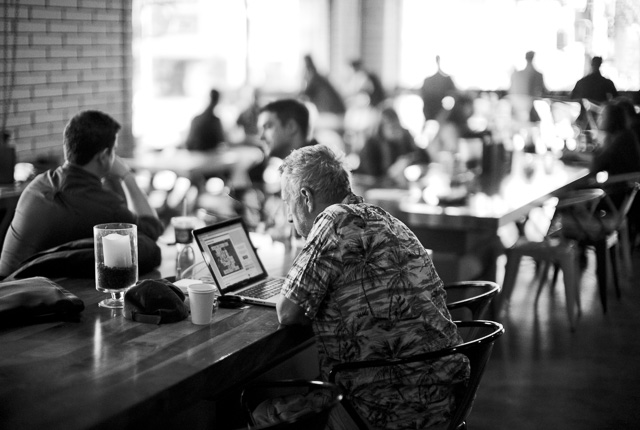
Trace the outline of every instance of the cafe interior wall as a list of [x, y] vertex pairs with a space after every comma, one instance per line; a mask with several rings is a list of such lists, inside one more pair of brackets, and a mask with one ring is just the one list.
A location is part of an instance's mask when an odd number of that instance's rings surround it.
[[62, 159], [62, 132], [67, 121], [78, 111], [92, 109], [108, 112], [123, 126], [119, 136], [119, 154], [124, 155], [131, 154], [133, 147], [131, 128], [132, 109], [131, 94], [132, 59], [131, 54], [131, 0], [59, 0], [54, 2], [47, 0], [5, 0], [2, 5], [2, 77], [2, 112], [6, 117], [6, 127], [12, 136], [12, 144], [16, 147], [17, 161], [48, 165], [59, 163]]

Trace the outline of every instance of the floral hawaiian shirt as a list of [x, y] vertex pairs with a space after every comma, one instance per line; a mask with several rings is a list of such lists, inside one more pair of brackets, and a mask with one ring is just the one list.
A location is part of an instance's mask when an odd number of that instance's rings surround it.
[[[317, 217], [304, 247], [294, 262], [282, 291], [283, 295], [301, 307], [312, 321], [317, 341], [322, 375], [326, 380], [333, 365], [343, 362], [399, 357], [442, 349], [462, 342], [445, 304], [446, 295], [443, 285], [426, 251], [414, 234], [401, 222], [379, 207], [364, 203], [361, 197], [350, 195], [340, 204], [330, 206]], [[452, 404], [451, 383], [468, 378], [469, 368], [465, 356], [457, 355], [433, 362], [431, 366], [425, 365], [341, 374], [338, 381], [346, 390], [359, 415], [375, 427], [396, 428], [422, 428], [447, 421]]]

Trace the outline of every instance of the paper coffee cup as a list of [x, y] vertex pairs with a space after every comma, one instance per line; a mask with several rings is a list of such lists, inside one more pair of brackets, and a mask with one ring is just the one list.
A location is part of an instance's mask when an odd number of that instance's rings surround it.
[[191, 319], [193, 324], [202, 325], [206, 325], [211, 323], [213, 315], [213, 307], [215, 302], [216, 292], [216, 287], [210, 284], [192, 284], [187, 287], [189, 298], [191, 313]]

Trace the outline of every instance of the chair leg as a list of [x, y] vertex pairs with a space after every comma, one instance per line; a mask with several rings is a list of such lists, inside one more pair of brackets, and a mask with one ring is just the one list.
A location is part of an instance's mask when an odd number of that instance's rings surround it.
[[607, 284], [608, 280], [607, 267], [607, 255], [608, 251], [605, 241], [599, 241], [595, 246], [597, 264], [596, 271], [601, 302], [603, 308], [603, 312], [607, 313]]
[[607, 268], [609, 269], [613, 275], [614, 286], [617, 298], [620, 299], [621, 295], [620, 288], [620, 276], [619, 271], [621, 268], [621, 259], [619, 255], [620, 248], [618, 244], [609, 249], [609, 253], [611, 265]]
[[574, 247], [571, 247], [564, 252], [559, 258], [559, 262], [563, 272], [565, 287], [565, 293], [567, 312], [568, 317], [571, 330], [575, 331], [575, 317], [574, 308], [579, 301], [578, 278], [578, 268], [576, 265], [576, 251]]
[[550, 263], [547, 259], [543, 261], [539, 260], [538, 265], [537, 275], [538, 279], [538, 287], [535, 298], [534, 303], [537, 303], [542, 290], [545, 283], [548, 277], [548, 272]]
[[625, 278], [629, 278], [633, 272], [632, 259], [632, 250], [630, 238], [630, 230], [626, 220], [618, 231], [618, 237], [620, 249], [621, 258], [624, 264], [624, 269]]
[[511, 250], [507, 250], [506, 254], [507, 256], [507, 261], [505, 267], [505, 272], [502, 291], [498, 296], [496, 301], [495, 315], [498, 315], [505, 302], [509, 302], [517, 276], [522, 255]]

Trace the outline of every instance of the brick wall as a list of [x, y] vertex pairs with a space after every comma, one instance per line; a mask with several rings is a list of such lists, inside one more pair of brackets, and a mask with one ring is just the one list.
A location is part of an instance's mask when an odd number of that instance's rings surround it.
[[7, 93], [10, 77], [6, 70], [11, 68], [11, 45], [16, 42], [15, 81], [10, 102], [1, 104], [8, 111], [7, 129], [12, 133], [17, 152], [18, 161], [32, 162], [42, 157], [52, 157], [62, 160], [62, 132], [67, 121], [77, 112], [87, 109], [101, 110], [113, 116], [123, 127], [120, 134], [119, 153], [126, 156], [132, 153], [133, 141], [131, 130], [131, 0], [18, 0], [16, 25], [14, 29], [15, 8], [6, 6], [6, 1], [0, 6], [2, 43], [0, 48], [3, 64], [0, 85], [4, 99]]

